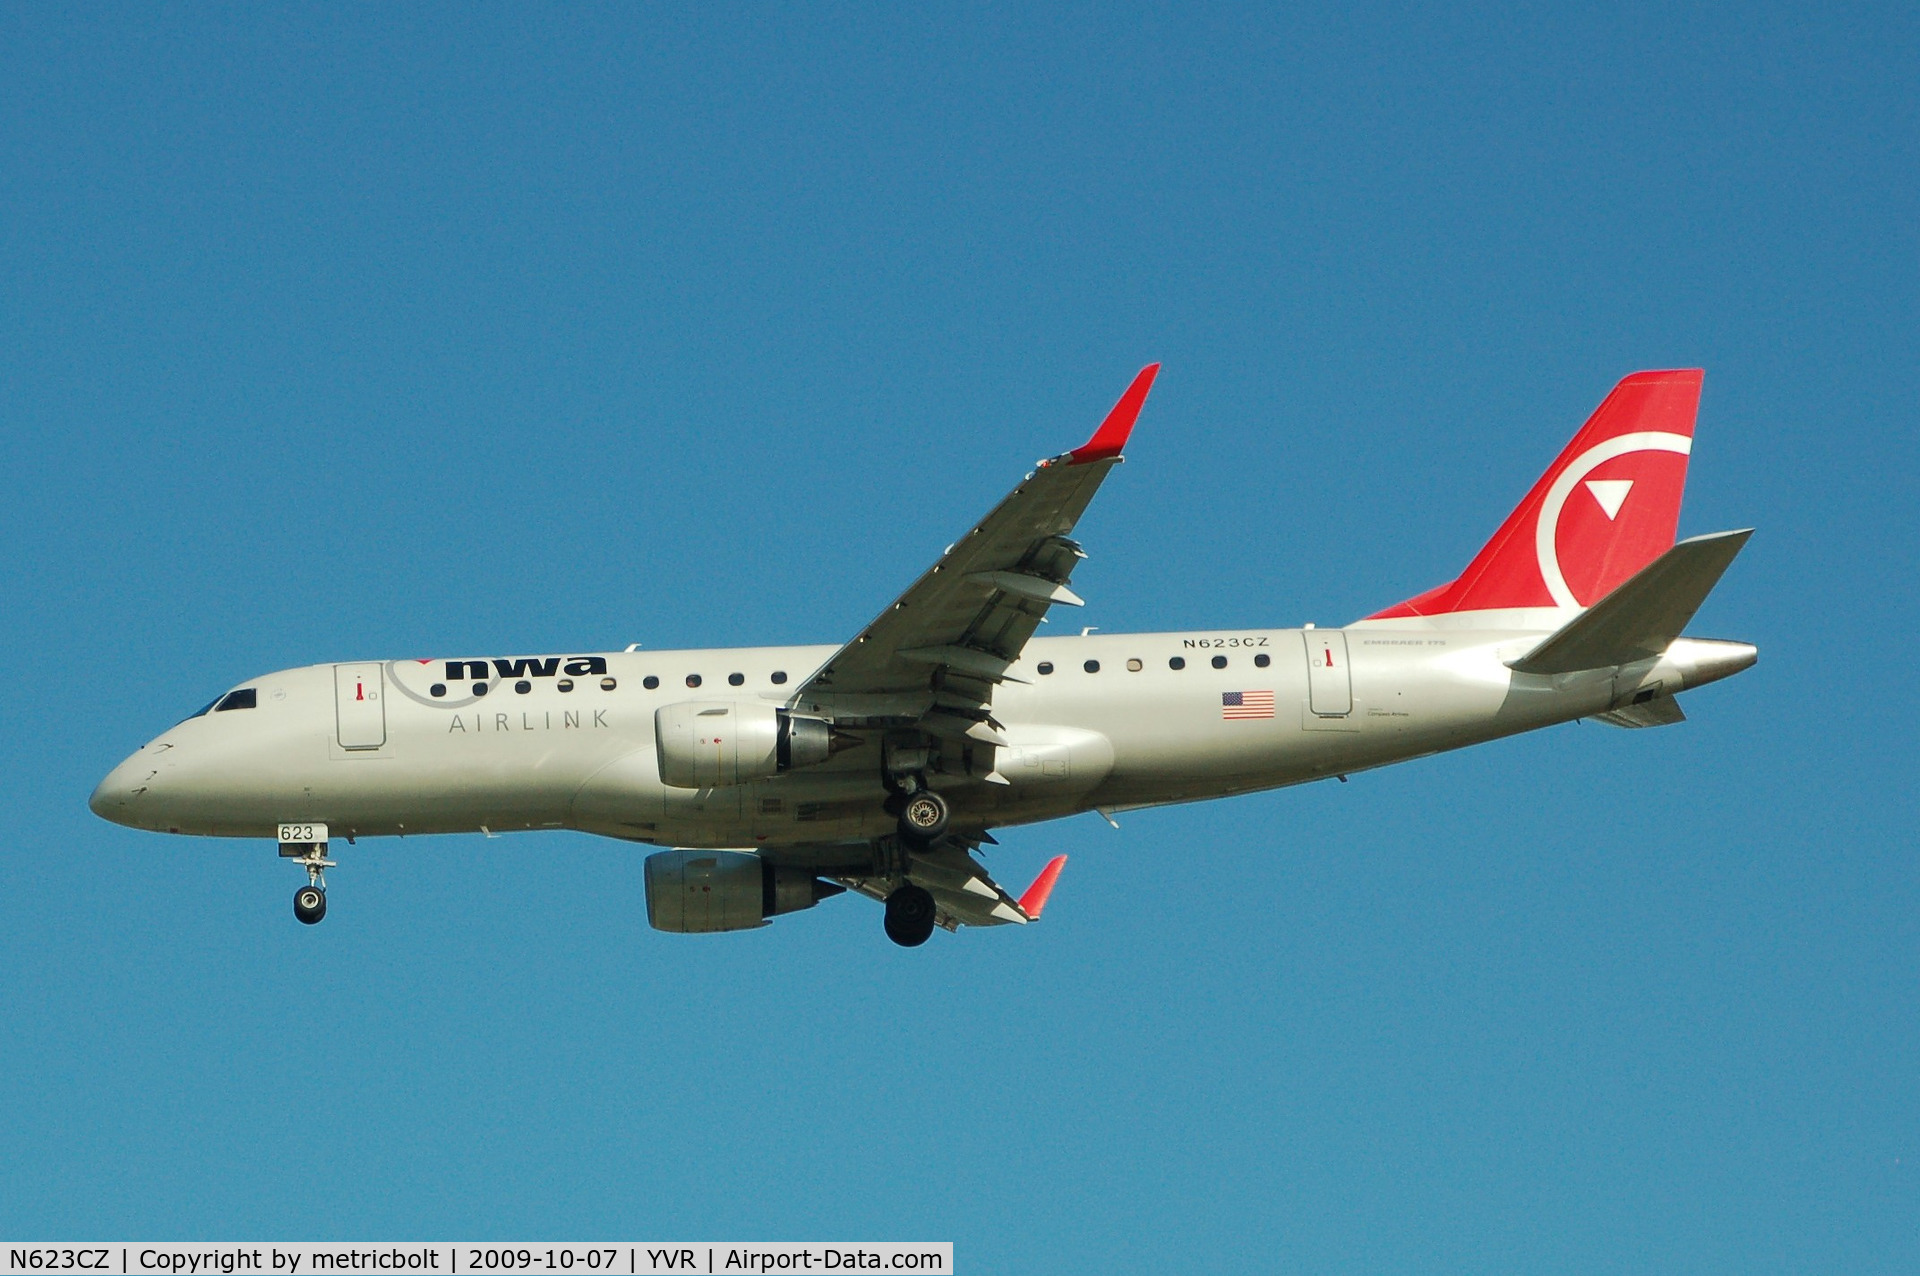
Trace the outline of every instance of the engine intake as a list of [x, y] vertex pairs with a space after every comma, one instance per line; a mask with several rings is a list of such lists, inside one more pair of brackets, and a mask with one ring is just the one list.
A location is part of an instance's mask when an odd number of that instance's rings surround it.
[[750, 929], [766, 925], [769, 917], [813, 907], [819, 900], [842, 893], [846, 888], [817, 878], [805, 870], [775, 865], [754, 852], [678, 850], [655, 853], [645, 860], [645, 889], [649, 922], [655, 929], [675, 933], [710, 933]]
[[660, 778], [668, 786], [695, 789], [738, 785], [825, 761], [835, 752], [858, 740], [835, 732], [825, 720], [795, 715], [772, 704], [738, 701], [684, 702], [660, 708], [656, 714], [656, 742]]

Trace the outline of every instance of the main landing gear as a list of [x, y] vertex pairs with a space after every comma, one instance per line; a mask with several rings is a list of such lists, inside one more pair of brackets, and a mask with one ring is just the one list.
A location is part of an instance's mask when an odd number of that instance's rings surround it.
[[[904, 877], [909, 858], [904, 852], [924, 851], [936, 844], [948, 831], [951, 813], [947, 800], [928, 786], [925, 771], [929, 752], [923, 747], [890, 749], [883, 762], [882, 778], [890, 794], [885, 808], [896, 817], [900, 856], [895, 872]], [[934, 897], [925, 888], [905, 881], [885, 897], [884, 929], [889, 938], [902, 947], [919, 947], [929, 939], [935, 927], [937, 911]]]
[[[938, 840], [947, 830], [950, 817], [949, 805], [942, 796], [928, 787], [924, 774], [916, 769], [895, 769], [891, 766], [883, 769], [882, 778], [890, 794], [885, 808], [896, 817], [899, 835], [903, 841], [914, 847], [926, 847]], [[916, 761], [924, 761], [925, 750], [915, 750], [905, 756]]]
[[919, 886], [908, 884], [895, 889], [886, 899], [884, 926], [887, 936], [902, 947], [915, 947], [925, 943], [931, 935], [935, 925], [936, 904], [930, 892]]
[[946, 832], [949, 823], [950, 811], [947, 802], [937, 793], [928, 788], [904, 797], [897, 819], [901, 836], [908, 841], [921, 846], [929, 845]]

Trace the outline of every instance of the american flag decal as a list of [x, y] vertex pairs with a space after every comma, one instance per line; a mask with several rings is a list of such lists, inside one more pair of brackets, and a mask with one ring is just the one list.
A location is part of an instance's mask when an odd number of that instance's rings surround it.
[[1270, 719], [1274, 717], [1274, 693], [1270, 690], [1250, 690], [1222, 693], [1222, 718], [1226, 720], [1261, 719]]

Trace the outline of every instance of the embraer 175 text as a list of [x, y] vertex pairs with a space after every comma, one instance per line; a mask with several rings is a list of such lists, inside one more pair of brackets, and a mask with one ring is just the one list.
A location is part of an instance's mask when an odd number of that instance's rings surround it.
[[1680, 636], [1750, 531], [1674, 540], [1703, 374], [1696, 370], [1643, 372], [1623, 379], [1457, 579], [1344, 627], [1035, 638], [1050, 608], [1081, 605], [1068, 581], [1083, 552], [1069, 535], [1124, 447], [1158, 369], [1144, 368], [1086, 445], [1045, 461], [846, 645], [356, 662], [310, 666], [252, 679], [141, 748], [98, 785], [91, 809], [128, 827], [207, 836], [270, 837], [308, 873], [294, 910], [308, 924], [325, 915], [329, 838], [566, 828], [665, 847], [644, 862], [650, 923], [678, 933], [750, 929], [849, 889], [885, 902], [885, 932], [900, 945], [923, 944], [935, 928], [1037, 921], [1065, 860], [1058, 856], [1016, 897], [975, 858], [995, 827], [1247, 793], [1355, 772], [1580, 718], [1639, 728], [1682, 721], [1675, 693], [1738, 673], [1757, 659], [1753, 645]]

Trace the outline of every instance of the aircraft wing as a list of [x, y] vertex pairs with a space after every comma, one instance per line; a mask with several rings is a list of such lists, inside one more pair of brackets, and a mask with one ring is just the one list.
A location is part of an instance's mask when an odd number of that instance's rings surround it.
[[993, 693], [1052, 604], [1081, 605], [1066, 583], [1083, 552], [1068, 536], [1110, 469], [1117, 463], [1159, 367], [1144, 367], [1086, 445], [1039, 463], [1034, 471], [886, 609], [810, 677], [794, 696], [794, 703], [834, 714], [838, 726], [854, 728], [918, 727], [936, 735], [965, 736], [987, 743], [1003, 743], [989, 715]]
[[[924, 888], [935, 898], [937, 924], [952, 932], [962, 925], [989, 926], [1037, 922], [1067, 859], [1065, 855], [1054, 856], [1023, 894], [1017, 898], [995, 881], [967, 848], [945, 844], [938, 848], [912, 852], [906, 863], [904, 879]], [[889, 879], [836, 878], [842, 885], [882, 901], [895, 884]]]

